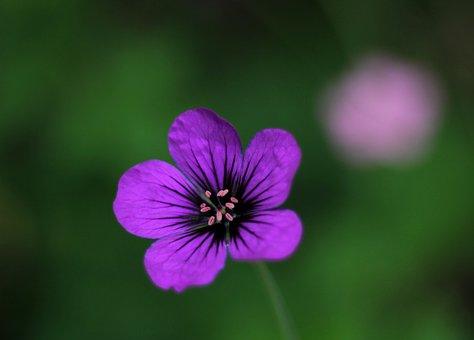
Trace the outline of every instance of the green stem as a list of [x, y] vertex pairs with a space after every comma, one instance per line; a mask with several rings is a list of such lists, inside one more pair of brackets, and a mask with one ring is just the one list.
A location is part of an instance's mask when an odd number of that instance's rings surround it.
[[288, 340], [294, 340], [299, 339], [293, 326], [293, 322], [287, 310], [285, 302], [280, 290], [273, 276], [265, 263], [261, 262], [257, 262], [255, 266], [258, 271], [272, 303], [279, 324], [284, 338]]

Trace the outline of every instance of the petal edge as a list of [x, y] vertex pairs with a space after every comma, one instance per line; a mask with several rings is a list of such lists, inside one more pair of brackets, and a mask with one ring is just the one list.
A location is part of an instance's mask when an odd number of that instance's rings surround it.
[[256, 134], [250, 143], [245, 153], [242, 169], [242, 190], [243, 200], [251, 202], [263, 210], [275, 208], [282, 204], [287, 198], [289, 194], [294, 176], [299, 166], [301, 159], [301, 150], [296, 140], [291, 133], [281, 129], [264, 129]]
[[188, 223], [190, 217], [200, 213], [192, 195], [196, 195], [184, 176], [173, 166], [163, 161], [155, 160], [149, 160], [138, 164], [127, 170], [122, 176], [119, 181], [117, 193], [113, 205], [115, 215], [120, 224], [129, 232], [140, 237], [156, 239], [184, 230]]
[[229, 246], [230, 255], [235, 260], [251, 261], [266, 260], [281, 260], [287, 258], [292, 255], [301, 241], [302, 233], [302, 224], [300, 219], [294, 211], [290, 210], [273, 210], [261, 212], [251, 220], [242, 224], [239, 228], [240, 238], [236, 238]]
[[242, 149], [240, 139], [234, 127], [229, 123], [211, 110], [204, 108], [197, 108], [188, 110], [180, 114], [171, 125], [168, 136], [169, 150], [178, 167], [203, 190], [220, 190], [232, 184], [239, 174], [242, 160]]
[[165, 290], [172, 289], [179, 293], [192, 286], [201, 286], [209, 284], [213, 281], [221, 269], [225, 266], [226, 254], [226, 250], [222, 244], [213, 244], [212, 234], [205, 234], [197, 237], [194, 235], [188, 235], [184, 237], [159, 240], [152, 244], [146, 252], [144, 259], [145, 268], [150, 278], [155, 285]]

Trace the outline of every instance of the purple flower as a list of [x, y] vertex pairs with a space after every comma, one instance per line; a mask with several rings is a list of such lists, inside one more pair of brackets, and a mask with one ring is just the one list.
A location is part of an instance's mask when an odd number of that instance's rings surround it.
[[423, 155], [436, 129], [440, 111], [440, 98], [438, 86], [433, 76], [423, 69], [414, 65], [385, 56], [371, 56], [364, 59], [335, 86], [330, 89], [326, 104], [323, 109], [325, 121], [332, 141], [342, 156], [347, 160], [357, 164], [396, 163], [414, 160]]
[[173, 289], [179, 293], [190, 286], [210, 284], [225, 264], [227, 253], [235, 260], [251, 261], [284, 259], [293, 253], [300, 241], [302, 233], [302, 224], [296, 213], [290, 210], [276, 208], [285, 201], [291, 188], [292, 180], [300, 162], [301, 154], [298, 144], [290, 133], [279, 129], [266, 129], [257, 133], [244, 153], [237, 133], [233, 126], [209, 109], [200, 108], [188, 110], [177, 117], [170, 129], [168, 139], [170, 153], [176, 163], [177, 167], [160, 160], [151, 160], [135, 165], [121, 177], [113, 207], [117, 219], [126, 230], [135, 235], [156, 240], [146, 252], [144, 261], [146, 270], [154, 284], [164, 289]]

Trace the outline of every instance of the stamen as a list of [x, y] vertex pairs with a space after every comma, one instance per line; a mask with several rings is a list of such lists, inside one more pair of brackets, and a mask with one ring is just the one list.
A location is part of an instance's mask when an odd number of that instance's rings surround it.
[[216, 218], [215, 216], [211, 216], [208, 221], [208, 225], [210, 226], [214, 224], [216, 219]]
[[234, 220], [233, 219], [233, 216], [231, 214], [227, 213], [226, 212], [225, 217], [230, 221]]
[[217, 194], [218, 197], [223, 197], [230, 191], [227, 189], [223, 190], [220, 190]]
[[211, 193], [210, 191], [205, 191], [205, 196], [209, 198], [210, 198], [212, 194]]
[[238, 203], [238, 199], [234, 197], [232, 197], [231, 196], [230, 201], [234, 203]]
[[206, 207], [206, 203], [201, 203], [200, 208], [202, 208]]
[[222, 213], [219, 209], [216, 214], [217, 221], [220, 222], [222, 221], [222, 217], [223, 217]]
[[204, 213], [205, 212], [207, 212], [211, 210], [211, 208], [209, 207], [204, 207], [199, 210]]
[[236, 206], [232, 203], [229, 202], [225, 204], [226, 207], [230, 209], [232, 209]]

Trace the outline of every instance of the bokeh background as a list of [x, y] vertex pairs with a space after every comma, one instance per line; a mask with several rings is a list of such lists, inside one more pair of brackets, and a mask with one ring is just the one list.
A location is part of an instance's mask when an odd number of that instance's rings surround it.
[[[211, 286], [189, 290], [180, 295], [155, 289], [143, 270], [142, 257], [150, 241], [128, 235], [116, 221], [111, 208], [120, 174], [134, 164], [147, 159], [171, 160], [167, 150], [167, 130], [175, 116], [189, 107], [204, 106], [214, 109], [236, 126], [245, 145], [254, 133], [263, 127], [282, 127], [294, 133], [303, 149], [303, 161], [287, 206], [298, 211], [304, 222], [304, 238], [297, 253], [287, 261], [270, 264], [302, 339], [469, 339], [473, 337], [474, 293], [474, 117], [474, 7], [472, 1], [328, 1], [121, 0], [117, 1], [1, 0], [0, 7], [0, 337], [4, 339], [279, 339], [279, 327], [261, 281], [252, 264], [230, 262]], [[422, 65], [435, 74], [443, 91], [442, 119], [427, 154], [417, 162], [399, 165], [356, 166], [336, 155], [319, 116], [321, 94], [362, 56], [379, 51]]]

